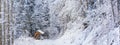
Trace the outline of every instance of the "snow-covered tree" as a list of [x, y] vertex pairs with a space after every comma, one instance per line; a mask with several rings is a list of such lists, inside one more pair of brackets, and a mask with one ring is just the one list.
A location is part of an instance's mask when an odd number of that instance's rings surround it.
[[14, 9], [15, 19], [15, 36], [16, 38], [23, 34], [25, 30], [29, 31], [31, 34], [32, 30], [31, 25], [32, 25], [32, 21], [31, 16], [33, 15], [34, 11], [33, 12], [34, 6], [34, 0], [15, 0], [13, 5]]
[[31, 36], [33, 36], [36, 30], [40, 29], [44, 31], [45, 32], [45, 36], [44, 34], [43, 37], [50, 38], [52, 38], [58, 35], [61, 31], [60, 31], [62, 27], [59, 22], [59, 19], [56, 19], [59, 17], [55, 14], [48, 14], [50, 13], [49, 10], [50, 12], [49, 8], [48, 4], [49, 6], [49, 2], [45, 0], [44, 1], [42, 0], [28, 0], [30, 1], [26, 0], [15, 0], [14, 2], [14, 6], [13, 6], [15, 9], [14, 13], [16, 14], [15, 19], [16, 20], [15, 23], [15, 32], [16, 30], [15, 35], [16, 38], [23, 34], [24, 30], [28, 30]]

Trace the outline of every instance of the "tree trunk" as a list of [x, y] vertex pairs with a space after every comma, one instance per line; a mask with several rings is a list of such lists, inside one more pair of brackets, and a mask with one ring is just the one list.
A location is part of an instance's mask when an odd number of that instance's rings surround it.
[[13, 39], [11, 38], [13, 38], [12, 34], [13, 36], [13, 31], [11, 30], [13, 25], [12, 26], [13, 22], [13, 21], [12, 17], [13, 19], [12, 11], [12, 0], [0, 0], [1, 4], [0, 2], [0, 13], [1, 11], [0, 16], [1, 17], [0, 20], [1, 28], [0, 29], [0, 33], [3, 35], [0, 35], [1, 38], [2, 36], [2, 40], [0, 37], [0, 45], [13, 45]]

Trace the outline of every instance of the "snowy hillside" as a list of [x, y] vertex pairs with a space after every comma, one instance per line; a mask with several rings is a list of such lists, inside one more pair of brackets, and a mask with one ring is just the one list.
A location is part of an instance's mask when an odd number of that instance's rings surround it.
[[[14, 28], [15, 34], [14, 32], [15, 36], [14, 45], [120, 45], [120, 11], [120, 0], [15, 0], [13, 4], [14, 10], [15, 10], [14, 13], [16, 13], [15, 30]], [[44, 39], [42, 40], [37, 40], [32, 37], [33, 34], [35, 30], [37, 30], [40, 29], [43, 31], [47, 32], [48, 37], [43, 36]], [[26, 29], [29, 32], [25, 33]], [[30, 35], [32, 36], [29, 36]]]

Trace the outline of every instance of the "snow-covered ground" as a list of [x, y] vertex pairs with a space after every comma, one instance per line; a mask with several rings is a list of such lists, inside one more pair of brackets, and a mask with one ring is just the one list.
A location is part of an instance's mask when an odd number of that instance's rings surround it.
[[[117, 11], [113, 11], [115, 6], [111, 4], [115, 3], [110, 0], [88, 0], [90, 1], [82, 0], [49, 0], [48, 3], [49, 8], [50, 12], [49, 13], [51, 18], [50, 20], [52, 24], [50, 25], [55, 26], [54, 24], [59, 24], [64, 27], [62, 31], [62, 33], [58, 34], [61, 36], [59, 36], [55, 39], [48, 39], [40, 40], [36, 40], [32, 37], [29, 37], [25, 35], [18, 38], [14, 40], [14, 45], [119, 45], [120, 43], [120, 21], [119, 23], [120, 19], [119, 21], [120, 18], [116, 18], [119, 16], [115, 14], [118, 14]], [[43, 1], [41, 0], [35, 0], [38, 5], [39, 1]], [[117, 0], [113, 0], [115, 1]]]

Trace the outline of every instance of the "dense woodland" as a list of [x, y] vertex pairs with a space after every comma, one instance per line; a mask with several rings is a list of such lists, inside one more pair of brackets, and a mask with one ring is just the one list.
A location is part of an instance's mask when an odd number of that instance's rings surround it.
[[[120, 0], [0, 0], [0, 45], [40, 45], [38, 44], [47, 45], [84, 45], [119, 45], [120, 43]], [[42, 41], [41, 39], [38, 40], [34, 39], [34, 35], [37, 30], [40, 30], [46, 33], [40, 37], [42, 37]]]

